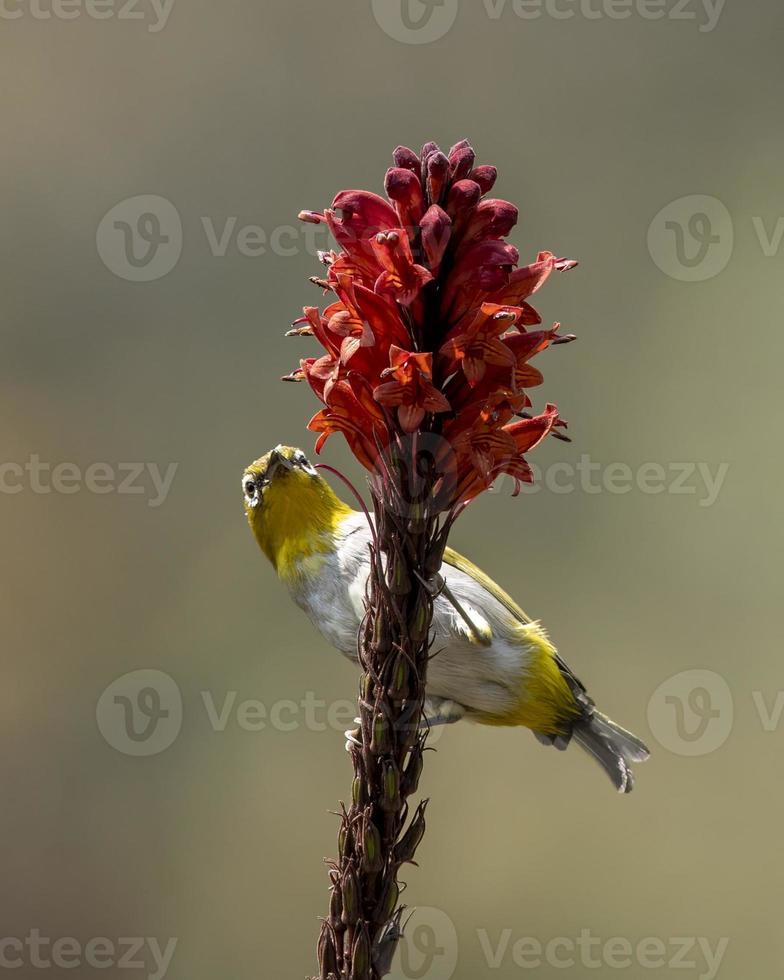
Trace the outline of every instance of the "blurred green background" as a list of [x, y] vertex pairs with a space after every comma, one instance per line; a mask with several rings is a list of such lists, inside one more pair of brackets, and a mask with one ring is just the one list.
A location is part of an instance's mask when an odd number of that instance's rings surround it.
[[[0, 939], [75, 937], [82, 949], [70, 971], [53, 963], [46, 976], [96, 976], [84, 950], [95, 937], [178, 940], [166, 975], [174, 980], [300, 978], [313, 971], [317, 919], [327, 908], [324, 856], [334, 853], [335, 807], [350, 785], [339, 722], [326, 709], [355, 695], [354, 669], [330, 650], [286, 597], [245, 527], [239, 485], [244, 465], [280, 441], [313, 447], [304, 427], [316, 404], [305, 388], [278, 384], [310, 344], [281, 337], [302, 304], [319, 302], [312, 242], [292, 232], [299, 209], [324, 207], [340, 187], [379, 188], [394, 145], [471, 138], [481, 161], [500, 166], [497, 194], [520, 204], [521, 221], [512, 238], [527, 261], [542, 247], [581, 260], [578, 270], [551, 280], [536, 306], [581, 340], [543, 356], [537, 407], [554, 400], [571, 424], [572, 445], [549, 441], [532, 459], [542, 468], [581, 460], [625, 464], [635, 476], [628, 492], [552, 492], [489, 496], [466, 513], [453, 538], [539, 618], [603, 709], [651, 742], [632, 797], [619, 798], [583, 753], [543, 750], [528, 733], [459, 726], [442, 734], [425, 770], [430, 826], [404, 900], [424, 909], [394, 977], [683, 976], [674, 938], [692, 937], [687, 976], [713, 976], [697, 941], [725, 949], [721, 978], [776, 977], [782, 963], [780, 830], [784, 808], [781, 768], [781, 459], [775, 427], [781, 415], [782, 129], [781, 4], [728, 0], [714, 24], [702, 2], [541, 7], [456, 1], [431, 9], [395, 3], [176, 0], [166, 23], [152, 5], [61, 8], [53, 17], [7, 0], [0, 17], [2, 268], [2, 445], [3, 637]], [[181, 730], [175, 693], [154, 754], [130, 756], [109, 684], [137, 670], [164, 672], [182, 695]], [[77, 478], [45, 494], [24, 469], [34, 455], [47, 465], [139, 464], [178, 468], [162, 501], [141, 477], [142, 493], [94, 492]], [[135, 267], [117, 246], [126, 230], [168, 237], [159, 262], [178, 252], [176, 222], [133, 224], [133, 199], [144, 194], [169, 200], [182, 221], [182, 256], [166, 275], [137, 247]], [[713, 502], [696, 471], [678, 493], [670, 464], [729, 468]], [[533, 971], [512, 948], [524, 938], [566, 941]], [[19, 976], [40, 976], [29, 943], [0, 948]], [[149, 943], [136, 970], [111, 959], [102, 976], [156, 976]], [[646, 462], [666, 467], [663, 493], [642, 492], [635, 477]], [[254, 728], [236, 709], [248, 699], [264, 704], [268, 722]], [[666, 949], [655, 969], [637, 948], [648, 937]], [[358, 477], [336, 438], [324, 458]], [[602, 941], [587, 958], [574, 944], [585, 930]], [[634, 949], [628, 963], [603, 945], [616, 936]], [[320, 699], [313, 725], [299, 702]], [[215, 725], [206, 706], [234, 708]]]

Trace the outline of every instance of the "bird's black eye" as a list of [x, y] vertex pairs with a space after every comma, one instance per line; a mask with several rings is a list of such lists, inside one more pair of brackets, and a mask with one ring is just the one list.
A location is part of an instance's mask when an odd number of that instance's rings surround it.
[[251, 498], [255, 495], [256, 491], [256, 487], [254, 481], [250, 480], [246, 480], [244, 489], [247, 497]]

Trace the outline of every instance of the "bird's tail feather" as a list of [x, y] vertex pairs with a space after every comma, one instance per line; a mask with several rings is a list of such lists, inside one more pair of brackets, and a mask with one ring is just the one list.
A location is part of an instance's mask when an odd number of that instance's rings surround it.
[[650, 752], [641, 740], [598, 711], [593, 711], [591, 714], [577, 721], [573, 727], [573, 737], [604, 769], [619, 792], [627, 793], [631, 791], [634, 785], [634, 777], [630, 766], [631, 762], [641, 762], [649, 757]]

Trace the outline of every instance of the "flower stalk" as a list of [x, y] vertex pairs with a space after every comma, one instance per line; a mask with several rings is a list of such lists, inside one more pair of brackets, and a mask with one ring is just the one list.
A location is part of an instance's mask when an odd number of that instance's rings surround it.
[[508, 202], [488, 197], [498, 176], [495, 167], [477, 165], [473, 148], [464, 140], [445, 154], [432, 142], [419, 153], [399, 146], [385, 180], [386, 198], [363, 190], [343, 190], [325, 212], [302, 211], [302, 220], [328, 225], [339, 249], [320, 254], [327, 276], [311, 280], [331, 296], [327, 308], [306, 307], [288, 335], [316, 337], [323, 355], [304, 359], [285, 381], [306, 381], [323, 405], [308, 425], [318, 434], [317, 453], [331, 435], [339, 431], [369, 475], [372, 540], [365, 610], [356, 645], [360, 665], [359, 728], [348, 736], [353, 778], [350, 803], [341, 806], [338, 857], [329, 863], [330, 905], [318, 942], [319, 980], [377, 980], [389, 973], [402, 926], [400, 869], [413, 862], [426, 828], [427, 799], [415, 806], [427, 740], [426, 689], [428, 660], [439, 652], [432, 645], [433, 606], [444, 586], [439, 574], [450, 528], [465, 507], [504, 473], [518, 485], [533, 479], [524, 454], [565, 427], [553, 404], [534, 416], [528, 390], [542, 383], [542, 374], [528, 362], [542, 350], [575, 338], [540, 326], [541, 318], [527, 301], [554, 272], [570, 270], [576, 263], [542, 251], [531, 264], [518, 268], [518, 250], [504, 240], [517, 222], [517, 209]]

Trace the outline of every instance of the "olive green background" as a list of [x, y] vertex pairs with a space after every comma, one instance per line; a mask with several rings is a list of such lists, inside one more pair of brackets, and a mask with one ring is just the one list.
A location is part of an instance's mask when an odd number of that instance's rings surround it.
[[[349, 789], [349, 767], [338, 728], [244, 731], [235, 716], [215, 732], [201, 698], [298, 702], [309, 693], [329, 704], [355, 694], [354, 669], [330, 650], [286, 597], [244, 526], [239, 479], [244, 465], [279, 441], [313, 447], [304, 426], [316, 406], [308, 390], [277, 383], [310, 345], [281, 336], [302, 305], [320, 300], [306, 277], [320, 270], [300, 239], [292, 254], [212, 255], [201, 219], [274, 229], [295, 224], [298, 209], [323, 207], [343, 186], [379, 189], [394, 145], [471, 138], [482, 161], [500, 166], [497, 194], [519, 203], [522, 218], [513, 238], [527, 261], [542, 247], [581, 260], [578, 270], [552, 279], [536, 305], [581, 339], [538, 360], [547, 377], [536, 402], [555, 401], [571, 424], [572, 445], [549, 441], [532, 459], [543, 466], [588, 454], [597, 462], [730, 464], [716, 503], [700, 507], [701, 494], [584, 492], [489, 496], [467, 512], [453, 538], [550, 628], [554, 641], [606, 711], [650, 741], [653, 752], [631, 797], [619, 798], [583, 753], [545, 750], [526, 732], [457, 727], [442, 734], [425, 770], [430, 825], [404, 900], [443, 911], [456, 929], [458, 980], [527, 975], [508, 952], [498, 970], [488, 966], [477, 931], [547, 940], [580, 936], [730, 939], [720, 977], [776, 977], [781, 969], [782, 730], [766, 731], [752, 692], [771, 707], [780, 688], [781, 276], [784, 253], [766, 257], [753, 221], [760, 217], [770, 235], [784, 209], [780, 3], [728, 0], [714, 31], [700, 31], [698, 20], [589, 17], [491, 18], [480, 3], [463, 1], [452, 30], [431, 44], [407, 45], [381, 31], [366, 0], [325, 3], [178, 0], [165, 29], [153, 34], [148, 21], [0, 19], [2, 324], [2, 461], [179, 464], [171, 492], [157, 508], [147, 494], [1, 493], [3, 629], [0, 717], [2, 768], [0, 937], [50, 936], [178, 938], [171, 980], [300, 979], [313, 969], [317, 917], [327, 909], [324, 855], [333, 854], [336, 820], [327, 813]], [[111, 207], [141, 193], [168, 198], [183, 218], [183, 256], [169, 275], [145, 284], [114, 276], [98, 255], [95, 230]], [[136, 759], [117, 750], [97, 730], [96, 703], [112, 680], [143, 667], [169, 673], [183, 693], [183, 730], [165, 752]], [[723, 201], [734, 223], [734, 251], [725, 269], [704, 282], [684, 282], [661, 271], [648, 252], [648, 227], [662, 207], [689, 194]], [[696, 667], [725, 677], [734, 699], [734, 720], [722, 746], [691, 758], [671, 750], [648, 727], [647, 703], [663, 680]], [[590, 968], [578, 958], [573, 968], [542, 965], [539, 976], [685, 976], [681, 968]], [[359, 477], [336, 438], [324, 458]], [[442, 980], [450, 950], [436, 954], [427, 976]], [[87, 964], [43, 975], [98, 976]], [[418, 976], [416, 950], [394, 976]], [[101, 975], [146, 977], [150, 971], [117, 969]]]

